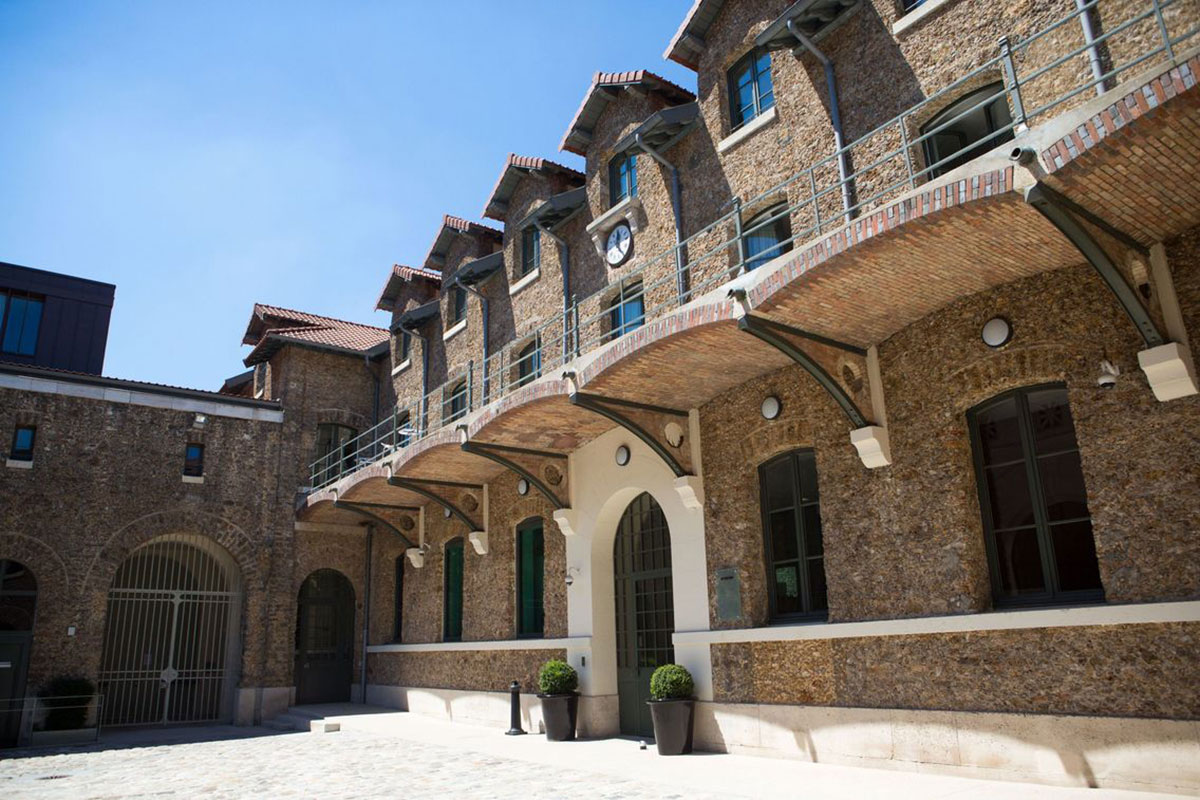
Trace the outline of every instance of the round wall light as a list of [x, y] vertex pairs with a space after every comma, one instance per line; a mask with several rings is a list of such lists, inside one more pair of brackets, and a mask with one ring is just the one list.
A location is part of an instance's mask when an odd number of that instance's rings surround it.
[[1013, 333], [1012, 327], [1009, 321], [1002, 317], [995, 317], [986, 322], [981, 331], [982, 340], [988, 347], [997, 348], [1006, 344], [1012, 339]]
[[762, 401], [761, 408], [761, 413], [764, 418], [768, 420], [773, 420], [779, 417], [782, 409], [781, 402], [777, 396], [772, 395], [767, 397]]
[[452, 515], [451, 509], [448, 507], [444, 507], [443, 511], [444, 513], [444, 518], [449, 519]]
[[630, 462], [631, 456], [630, 449], [625, 445], [620, 445], [615, 452], [615, 461], [618, 466], [625, 466]]
[[527, 480], [522, 478], [517, 481], [517, 488], [518, 494], [523, 496], [528, 494], [529, 490], [529, 484]]

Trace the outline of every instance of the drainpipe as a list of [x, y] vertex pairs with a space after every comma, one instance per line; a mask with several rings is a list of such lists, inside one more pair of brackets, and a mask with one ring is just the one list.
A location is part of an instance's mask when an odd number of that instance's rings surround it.
[[535, 227], [558, 245], [560, 253], [560, 258], [562, 277], [563, 299], [563, 332], [562, 339], [563, 365], [570, 361], [570, 343], [567, 328], [567, 322], [570, 312], [570, 301], [569, 278], [570, 271], [569, 260], [569, 248], [566, 241], [548, 229], [540, 219], [535, 221]]
[[1096, 81], [1095, 89], [1097, 96], [1102, 96], [1106, 90], [1107, 80], [1104, 76], [1104, 70], [1097, 45], [1095, 43], [1096, 37], [1092, 12], [1089, 7], [1089, 0], [1076, 0], [1076, 5], [1079, 12], [1080, 21], [1093, 77]]
[[366, 704], [368, 642], [371, 601], [371, 581], [373, 533], [374, 525], [368, 524], [366, 528], [366, 542], [362, 637], [360, 676], [360, 702]]
[[399, 329], [419, 340], [422, 347], [422, 371], [421, 388], [419, 434], [425, 431], [427, 408], [429, 357], [429, 350], [428, 339], [414, 329], [398, 324]]
[[677, 293], [681, 303], [687, 290], [685, 275], [685, 267], [686, 261], [683, 244], [684, 240], [681, 205], [681, 189], [678, 169], [660, 153], [645, 143], [641, 134], [637, 133], [634, 139], [640, 148], [667, 169], [671, 178], [671, 195], [675, 227], [676, 243]]
[[838, 170], [844, 209], [848, 223], [854, 215], [851, 211], [853, 205], [852, 192], [849, 176], [848, 155], [844, 149], [844, 139], [839, 107], [837, 86], [834, 67], [830, 59], [811, 42], [797, 27], [794, 20], [788, 19], [787, 28], [802, 46], [817, 58], [823, 66], [830, 100], [830, 111], [835, 140], [835, 146], [838, 156]]
[[481, 304], [483, 333], [482, 344], [483, 361], [482, 366], [482, 378], [483, 404], [487, 403], [489, 395], [489, 381], [488, 370], [489, 348], [489, 307], [488, 298], [478, 290], [463, 283], [460, 277], [456, 277], [452, 283], [479, 298]]
[[370, 355], [364, 355], [364, 367], [368, 372], [374, 383], [373, 406], [373, 425], [379, 423], [379, 407], [381, 378], [377, 371], [371, 368], [370, 360]]

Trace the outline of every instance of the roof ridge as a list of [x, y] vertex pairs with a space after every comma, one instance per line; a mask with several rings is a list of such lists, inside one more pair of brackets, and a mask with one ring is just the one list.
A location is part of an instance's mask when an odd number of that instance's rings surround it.
[[[309, 312], [302, 311], [264, 303], [255, 302], [255, 310], [264, 309], [272, 309], [276, 311], [284, 312], [284, 314], [274, 316], [293, 315], [300, 315], [337, 324], [368, 328], [387, 332], [387, 329], [371, 325]], [[318, 323], [308, 323], [302, 326], [308, 328], [319, 327]], [[293, 316], [296, 321], [303, 323], [305, 321]], [[276, 330], [282, 330], [282, 328], [277, 328]]]

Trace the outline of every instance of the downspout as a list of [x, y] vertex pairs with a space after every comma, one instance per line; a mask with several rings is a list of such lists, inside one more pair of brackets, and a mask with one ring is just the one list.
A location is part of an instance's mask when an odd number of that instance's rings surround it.
[[489, 395], [489, 380], [488, 371], [489, 349], [489, 307], [488, 298], [478, 290], [463, 283], [461, 277], [455, 277], [452, 283], [479, 298], [481, 303], [483, 332], [482, 345], [483, 360], [482, 367], [482, 380], [483, 404], [487, 403]]
[[366, 704], [368, 643], [371, 603], [371, 581], [373, 538], [374, 525], [368, 524], [366, 528], [366, 541], [362, 636], [360, 675], [360, 703]]
[[420, 409], [419, 434], [423, 434], [426, 425], [427, 407], [429, 361], [429, 347], [427, 338], [413, 329], [398, 323], [397, 327], [404, 332], [416, 338], [421, 342], [422, 350], [422, 371]]
[[635, 141], [640, 148], [668, 170], [671, 178], [671, 196], [675, 226], [676, 246], [676, 264], [677, 292], [679, 300], [683, 302], [687, 288], [685, 269], [686, 260], [683, 243], [684, 239], [681, 205], [681, 189], [678, 169], [660, 153], [645, 143], [642, 134], [638, 133], [635, 137]]
[[1105, 93], [1107, 80], [1104, 76], [1104, 71], [1098, 47], [1095, 43], [1096, 37], [1091, 8], [1089, 8], [1089, 0], [1076, 0], [1076, 5], [1079, 12], [1081, 26], [1086, 46], [1092, 74], [1096, 82], [1095, 90], [1098, 97]]
[[823, 66], [830, 100], [830, 112], [838, 160], [838, 170], [844, 209], [847, 223], [855, 216], [851, 210], [853, 206], [853, 193], [849, 177], [848, 153], [844, 150], [844, 139], [839, 107], [837, 86], [834, 67], [830, 59], [811, 42], [797, 27], [794, 20], [788, 19], [787, 28], [802, 46], [817, 58]]
[[369, 355], [364, 354], [364, 367], [368, 372], [374, 382], [373, 405], [373, 415], [372, 424], [379, 424], [380, 391], [381, 379], [377, 371], [371, 368], [371, 359]]
[[570, 314], [569, 248], [566, 241], [548, 229], [540, 219], [534, 222], [536, 228], [556, 243], [559, 248], [562, 277], [563, 309], [562, 363], [566, 364], [570, 359], [571, 348], [567, 328], [568, 321]]

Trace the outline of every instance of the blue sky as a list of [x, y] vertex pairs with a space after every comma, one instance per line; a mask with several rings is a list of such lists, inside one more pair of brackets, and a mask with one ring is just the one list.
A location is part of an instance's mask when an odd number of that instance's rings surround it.
[[392, 263], [420, 262], [444, 212], [477, 219], [508, 152], [550, 157], [578, 168], [581, 160], [556, 148], [595, 71], [647, 68], [693, 89], [695, 75], [661, 56], [692, 0], [560, 0], [556, 2], [125, 2], [0, 1], [0, 260], [116, 283], [117, 289], [105, 367], [106, 375], [212, 389], [242, 369], [240, 338], [255, 300], [381, 326], [388, 320], [372, 306]]

